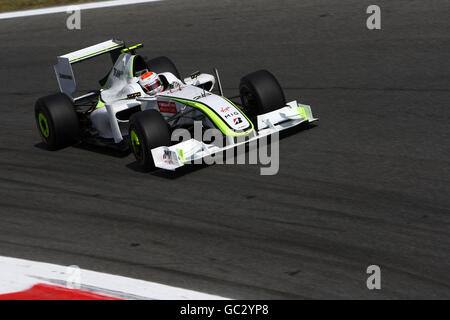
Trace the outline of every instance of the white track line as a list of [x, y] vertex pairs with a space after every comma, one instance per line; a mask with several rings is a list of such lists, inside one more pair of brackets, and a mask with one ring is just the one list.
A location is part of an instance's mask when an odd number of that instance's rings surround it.
[[0, 20], [5, 19], [17, 18], [24, 17], [40, 15], [51, 14], [58, 13], [67, 12], [69, 8], [77, 7], [78, 9], [83, 10], [102, 8], [120, 6], [138, 4], [146, 3], [151, 2], [164, 1], [162, 0], [115, 0], [113, 1], [103, 1], [90, 3], [70, 4], [64, 6], [52, 7], [40, 9], [34, 9], [19, 11], [8, 12], [4, 13], [0, 13]]
[[[221, 300], [226, 298], [209, 294], [189, 290], [137, 279], [80, 269], [79, 278], [79, 289], [114, 297], [133, 300], [136, 299], [142, 300], [146, 299], [161, 300]], [[68, 281], [73, 275], [73, 270], [63, 266], [52, 264], [0, 256], [0, 294], [16, 292], [26, 290], [38, 283], [66, 286]]]

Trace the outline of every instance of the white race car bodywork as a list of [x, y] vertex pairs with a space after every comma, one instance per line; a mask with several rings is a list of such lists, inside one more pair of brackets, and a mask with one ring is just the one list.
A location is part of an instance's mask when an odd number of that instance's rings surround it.
[[[160, 78], [165, 80], [166, 89], [154, 96], [147, 95], [138, 84], [139, 75], [135, 69], [135, 61], [136, 55], [130, 54], [124, 47], [124, 43], [116, 40], [112, 40], [58, 57], [58, 63], [55, 68], [60, 90], [75, 101], [84, 97], [75, 98], [71, 97], [76, 90], [76, 84], [72, 69], [71, 64], [111, 51], [122, 53], [118, 56], [105, 84], [100, 92], [98, 105], [90, 114], [90, 119], [93, 127], [101, 138], [112, 139], [117, 144], [123, 141], [128, 134], [128, 125], [130, 114], [150, 109], [157, 110], [164, 118], [171, 127], [183, 125], [191, 125], [200, 118], [204, 127], [218, 128], [227, 139], [227, 146], [221, 147], [192, 139], [170, 146], [162, 146], [151, 150], [155, 166], [164, 169], [173, 170], [186, 164], [261, 138], [306, 122], [312, 122], [318, 120], [312, 115], [310, 106], [299, 104], [295, 101], [290, 102], [280, 109], [257, 116], [256, 127], [244, 113], [229, 99], [211, 92], [217, 79], [214, 75], [199, 73], [191, 77], [180, 80], [170, 72], [159, 73]], [[246, 141], [238, 142], [234, 141], [236, 137], [247, 137]], [[198, 87], [205, 84], [209, 85], [208, 90]]]

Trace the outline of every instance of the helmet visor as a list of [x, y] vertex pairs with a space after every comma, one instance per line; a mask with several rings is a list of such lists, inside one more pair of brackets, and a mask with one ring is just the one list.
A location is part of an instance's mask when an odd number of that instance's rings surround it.
[[156, 89], [160, 86], [160, 82], [157, 78], [155, 82], [151, 84], [147, 84], [144, 86], [147, 92], [150, 92]]

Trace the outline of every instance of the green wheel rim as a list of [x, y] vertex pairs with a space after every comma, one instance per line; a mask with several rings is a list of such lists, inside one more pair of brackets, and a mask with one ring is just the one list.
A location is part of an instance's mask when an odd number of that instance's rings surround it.
[[41, 132], [45, 138], [48, 138], [50, 134], [50, 130], [49, 127], [48, 122], [45, 116], [41, 111], [38, 115], [38, 121]]
[[140, 156], [141, 150], [141, 145], [138, 137], [135, 131], [133, 130], [130, 131], [130, 135], [133, 151], [137, 156]]

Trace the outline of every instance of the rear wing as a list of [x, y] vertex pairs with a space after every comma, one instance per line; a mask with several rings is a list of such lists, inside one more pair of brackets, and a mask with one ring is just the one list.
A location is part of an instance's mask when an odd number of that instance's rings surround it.
[[59, 86], [61, 92], [66, 94], [73, 100], [72, 94], [76, 91], [76, 83], [71, 64], [73, 64], [110, 52], [114, 64], [117, 58], [123, 50], [132, 50], [136, 49], [137, 46], [131, 48], [125, 49], [125, 45], [123, 41], [117, 40], [109, 40], [65, 55], [57, 57], [58, 61], [54, 68]]

